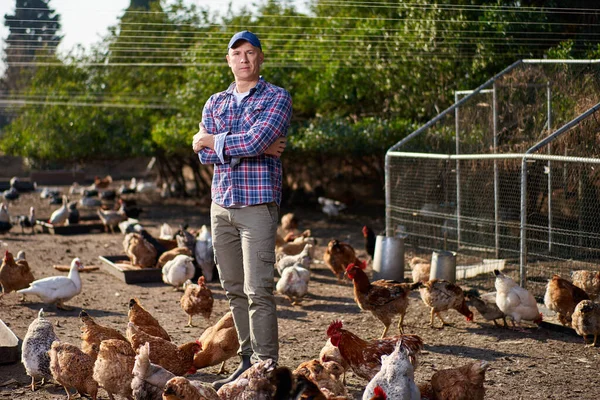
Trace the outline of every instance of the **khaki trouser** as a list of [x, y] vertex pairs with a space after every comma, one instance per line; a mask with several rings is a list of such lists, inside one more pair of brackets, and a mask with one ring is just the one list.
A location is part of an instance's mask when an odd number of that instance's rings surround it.
[[279, 210], [275, 203], [263, 204], [241, 208], [223, 208], [213, 202], [211, 206], [211, 225], [214, 251], [221, 283], [226, 293], [237, 331], [240, 345], [239, 354], [252, 356], [253, 361], [272, 359], [278, 361], [278, 333], [274, 285], [275, 241]]

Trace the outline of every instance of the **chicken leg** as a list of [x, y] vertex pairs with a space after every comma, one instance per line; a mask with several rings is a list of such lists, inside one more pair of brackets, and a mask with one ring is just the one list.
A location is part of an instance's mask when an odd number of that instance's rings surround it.
[[403, 321], [405, 314], [406, 313], [402, 313], [400, 316], [400, 319], [398, 325], [398, 329], [400, 333], [400, 334], [404, 334], [403, 331]]
[[225, 362], [224, 360], [221, 364], [219, 371], [218, 370], [217, 374], [223, 374], [228, 372], [225, 369]]
[[447, 325], [447, 324], [442, 317], [440, 313], [435, 311], [434, 308], [431, 308], [430, 319], [430, 326], [433, 328], [435, 328], [434, 323], [434, 318], [435, 314], [442, 322], [442, 326], [440, 328], [440, 329]]
[[594, 335], [594, 340], [592, 344], [587, 344], [586, 335], [583, 335], [584, 341], [586, 344], [585, 348], [586, 347], [594, 347], [596, 346], [597, 336], [599, 335], [595, 334]]
[[64, 304], [62, 300], [58, 302], [57, 301], [56, 308], [59, 309], [66, 311], [71, 311], [75, 308], [74, 307], [68, 306]]
[[188, 325], [187, 323], [186, 327], [194, 327], [194, 325], [192, 323], [192, 315], [188, 315]]
[[380, 338], [381, 339], [385, 338], [386, 335], [389, 329], [389, 325], [385, 325], [385, 328]]

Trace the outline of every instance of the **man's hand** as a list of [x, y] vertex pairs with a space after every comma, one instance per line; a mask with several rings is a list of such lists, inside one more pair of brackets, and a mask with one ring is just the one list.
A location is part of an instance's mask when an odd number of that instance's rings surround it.
[[199, 132], [193, 136], [193, 141], [192, 145], [194, 153], [198, 153], [201, 149], [205, 147], [214, 148], [214, 139], [213, 135], [209, 134], [206, 130], [201, 121], [199, 124]]
[[287, 140], [285, 137], [279, 137], [274, 143], [269, 146], [265, 152], [266, 155], [269, 155], [274, 156], [280, 158], [286, 146]]

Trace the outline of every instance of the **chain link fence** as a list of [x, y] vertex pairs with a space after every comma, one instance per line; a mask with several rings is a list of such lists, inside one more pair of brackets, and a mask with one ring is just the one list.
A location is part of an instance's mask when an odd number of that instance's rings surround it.
[[[419, 256], [430, 256], [432, 251], [445, 249], [457, 252], [457, 265], [477, 265], [488, 259], [501, 259], [506, 273], [529, 288], [539, 300], [543, 297], [546, 282], [555, 273], [568, 279], [570, 271], [578, 269], [600, 270], [600, 150], [598, 146], [600, 133], [600, 60], [522, 60], [513, 64], [475, 90], [456, 92], [456, 103], [390, 149], [386, 156], [386, 234], [392, 236], [400, 230], [408, 235], [404, 242]], [[468, 285], [489, 289], [493, 287], [493, 274], [485, 273], [469, 279]]]

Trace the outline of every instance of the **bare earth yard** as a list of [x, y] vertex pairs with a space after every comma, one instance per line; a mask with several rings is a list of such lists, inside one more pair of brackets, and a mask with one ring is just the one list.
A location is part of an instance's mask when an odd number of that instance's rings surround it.
[[[420, 300], [418, 292], [413, 292], [405, 323], [405, 332], [420, 335], [426, 344], [416, 375], [417, 382], [429, 379], [435, 371], [460, 365], [475, 359], [489, 360], [491, 367], [487, 372], [485, 385], [488, 399], [597, 399], [600, 395], [600, 348], [585, 348], [581, 338], [571, 334], [532, 328], [528, 334], [497, 327], [483, 319], [475, 310], [475, 322], [469, 323], [453, 309], [445, 315], [451, 325], [441, 330], [429, 328], [429, 310]], [[80, 344], [79, 313], [83, 308], [100, 323], [125, 331], [128, 300], [134, 296], [155, 316], [178, 344], [198, 338], [207, 325], [203, 318], [194, 318], [199, 327], [186, 329], [187, 315], [179, 308], [180, 293], [161, 283], [128, 285], [102, 270], [83, 274], [83, 292], [66, 304], [76, 307], [68, 312], [45, 306], [46, 317], [54, 323], [56, 333], [62, 341]], [[317, 357], [327, 338], [325, 330], [333, 319], [342, 319], [347, 329], [366, 339], [378, 338], [383, 327], [371, 314], [362, 312], [354, 302], [351, 283], [339, 284], [323, 263], [314, 263], [309, 292], [300, 306], [293, 306], [282, 296], [277, 296], [280, 337], [280, 364], [293, 368], [303, 361]], [[61, 273], [51, 267], [56, 264], [68, 265], [73, 257], [79, 256], [85, 265], [100, 265], [99, 255], [122, 255], [122, 235], [101, 233], [70, 236], [20, 233], [20, 227], [14, 227], [10, 233], [0, 235], [0, 249], [16, 253], [23, 249], [37, 279]], [[310, 228], [319, 241], [317, 260], [322, 260], [323, 248], [332, 237], [349, 242], [364, 256], [361, 227], [368, 223], [377, 232], [383, 228], [383, 206], [358, 206], [336, 220], [330, 220], [316, 209], [282, 210], [296, 212], [302, 229]], [[173, 225], [185, 222], [193, 229], [208, 223], [208, 210], [191, 200], [164, 200], [138, 199], [145, 211], [139, 220], [153, 234], [158, 234], [158, 226], [165, 221]], [[20, 363], [0, 365], [0, 398], [21, 399], [49, 399], [66, 398], [63, 388], [50, 382], [32, 394], [29, 388], [30, 379]], [[0, 303], [0, 318], [22, 339], [29, 325], [43, 305], [31, 296], [23, 304], [14, 293], [6, 296]], [[25, 214], [31, 204], [36, 205], [38, 217], [47, 217], [56, 206], [50, 206], [36, 194], [31, 193], [10, 204], [11, 215]], [[215, 322], [229, 309], [218, 281], [209, 284], [216, 301], [210, 323]], [[349, 373], [348, 378], [349, 391], [358, 400], [367, 382]], [[189, 377], [195, 380], [211, 381], [221, 378], [216, 374], [218, 367], [211, 367]], [[230, 372], [237, 363], [237, 358], [226, 363]], [[109, 398], [103, 390], [98, 398]]]

